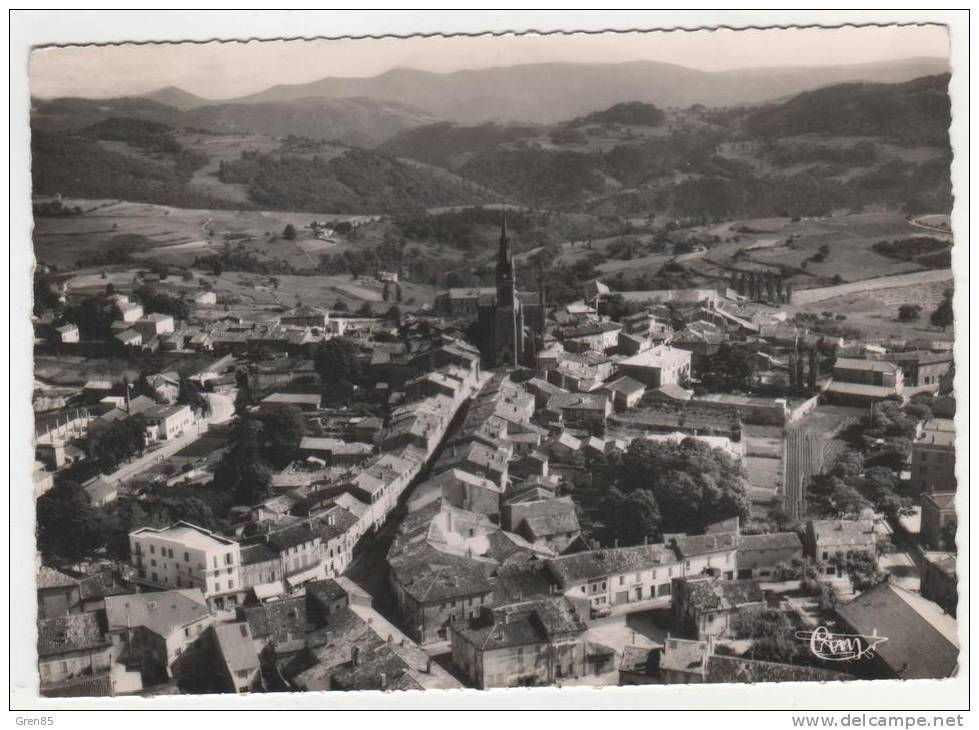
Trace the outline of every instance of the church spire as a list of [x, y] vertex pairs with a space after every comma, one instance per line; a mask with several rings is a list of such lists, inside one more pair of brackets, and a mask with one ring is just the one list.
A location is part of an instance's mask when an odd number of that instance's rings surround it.
[[506, 263], [512, 266], [510, 249], [509, 248], [509, 240], [506, 210], [504, 208], [499, 245], [499, 260], [500, 264]]

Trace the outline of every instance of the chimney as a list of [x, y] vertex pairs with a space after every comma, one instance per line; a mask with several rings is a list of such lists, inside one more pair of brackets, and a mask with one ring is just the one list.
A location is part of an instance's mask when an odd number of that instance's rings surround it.
[[351, 662], [353, 667], [356, 668], [360, 666], [360, 651], [359, 647], [354, 646], [351, 650]]
[[427, 658], [426, 660], [424, 672], [427, 674], [431, 674], [431, 658]]

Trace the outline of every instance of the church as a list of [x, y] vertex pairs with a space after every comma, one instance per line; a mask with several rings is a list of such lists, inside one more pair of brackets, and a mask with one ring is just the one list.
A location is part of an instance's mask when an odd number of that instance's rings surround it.
[[539, 282], [540, 292], [521, 292], [517, 289], [513, 257], [508, 234], [506, 218], [504, 213], [496, 266], [496, 288], [484, 290], [479, 294], [478, 307], [478, 320], [479, 346], [485, 367], [524, 365], [533, 367], [543, 342], [545, 322], [545, 304], [543, 283]]

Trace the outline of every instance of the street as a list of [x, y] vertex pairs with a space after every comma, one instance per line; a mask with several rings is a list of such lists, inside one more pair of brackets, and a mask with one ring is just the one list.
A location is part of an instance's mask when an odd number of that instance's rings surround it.
[[197, 420], [192, 428], [180, 436], [171, 440], [160, 442], [160, 446], [152, 450], [147, 449], [142, 456], [122, 466], [111, 474], [101, 476], [105, 481], [114, 484], [134, 478], [154, 465], [162, 462], [205, 434], [209, 425], [227, 422], [234, 415], [234, 398], [228, 395], [208, 392], [207, 397], [212, 410], [209, 415]]

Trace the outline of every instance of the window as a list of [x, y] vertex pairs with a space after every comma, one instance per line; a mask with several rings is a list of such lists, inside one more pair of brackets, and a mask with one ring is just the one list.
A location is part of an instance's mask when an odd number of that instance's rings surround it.
[[218, 560], [217, 556], [213, 556], [212, 560], [213, 566], [216, 569], [218, 566]]
[[685, 569], [688, 570], [691, 568], [691, 561], [687, 560], [686, 562], [685, 560]]
[[155, 554], [155, 546], [151, 544], [149, 547], [150, 551], [151, 554]]
[[158, 577], [156, 572], [152, 572], [151, 575], [152, 582], [158, 582]]
[[228, 582], [228, 588], [229, 590], [233, 590], [234, 588], [234, 582], [230, 580]]
[[172, 559], [174, 556], [173, 549], [171, 548], [172, 549], [168, 549], [168, 557]]
[[185, 627], [184, 631], [185, 635], [185, 637], [190, 637], [190, 629], [189, 627]]
[[587, 591], [587, 586], [582, 585], [581, 590], [584, 593], [588, 592]]
[[607, 588], [607, 584], [604, 580], [601, 585], [602, 590], [606, 590]]
[[624, 576], [619, 576], [619, 585], [624, 585]]
[[184, 562], [189, 562], [189, 554], [188, 552], [184, 552], [183, 556]]
[[155, 559], [151, 559], [150, 564], [151, 562], [151, 567], [157, 567], [157, 562]]

